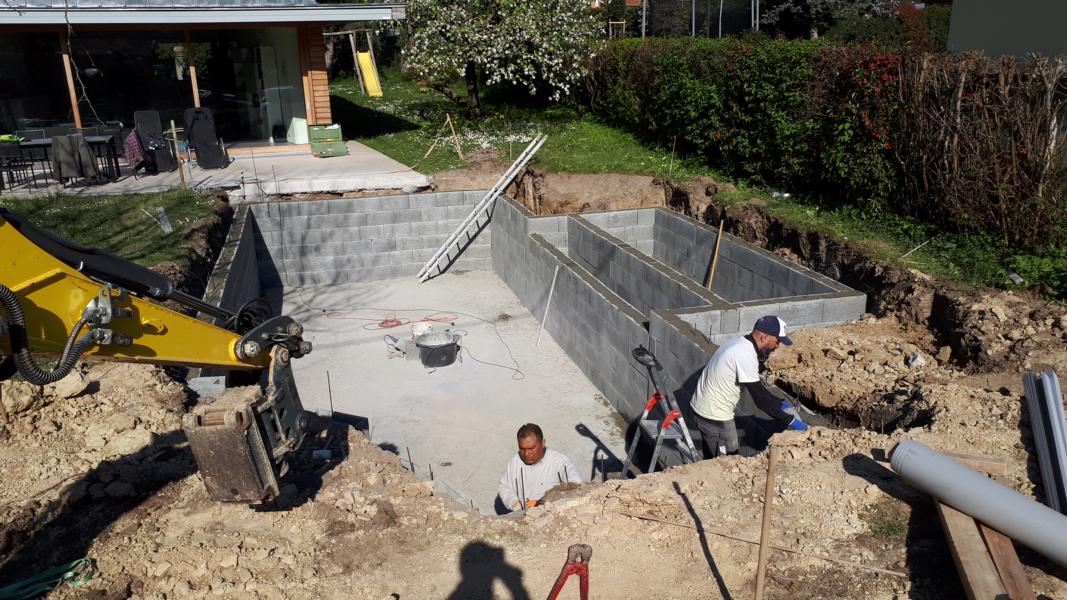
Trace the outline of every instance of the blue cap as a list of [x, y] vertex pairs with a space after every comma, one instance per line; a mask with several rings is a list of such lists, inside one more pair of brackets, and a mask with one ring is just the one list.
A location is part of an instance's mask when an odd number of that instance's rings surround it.
[[786, 324], [783, 320], [776, 316], [763, 316], [757, 320], [752, 331], [759, 331], [765, 334], [773, 336], [777, 338], [779, 342], [787, 346], [792, 345], [792, 341], [786, 335]]

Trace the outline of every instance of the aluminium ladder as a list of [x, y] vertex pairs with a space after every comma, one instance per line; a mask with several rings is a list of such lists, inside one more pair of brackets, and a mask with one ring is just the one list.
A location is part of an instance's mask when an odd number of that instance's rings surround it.
[[[638, 427], [627, 454], [620, 477], [627, 478], [643, 433], [656, 443], [647, 473], [653, 473], [657, 467], [657, 461], [664, 441], [673, 442], [685, 463], [695, 462], [699, 459], [687, 425], [676, 400], [670, 392], [662, 388], [654, 372], [662, 370], [662, 366], [651, 352], [642, 346], [633, 349], [632, 355], [636, 361], [646, 367], [655, 392], [644, 406], [644, 410], [637, 422]], [[649, 419], [648, 415], [658, 404], [663, 407], [665, 414], [663, 419]]]
[[433, 255], [419, 272], [417, 276], [422, 283], [430, 278], [434, 268], [453, 246], [457, 247], [457, 256], [463, 249], [457, 245], [461, 238], [484, 211], [487, 217], [491, 217], [490, 210], [498, 195], [502, 193], [516, 176], [524, 169], [535, 154], [547, 139], [547, 135], [538, 135], [526, 148], [504, 174], [478, 203], [472, 211], [446, 241]]

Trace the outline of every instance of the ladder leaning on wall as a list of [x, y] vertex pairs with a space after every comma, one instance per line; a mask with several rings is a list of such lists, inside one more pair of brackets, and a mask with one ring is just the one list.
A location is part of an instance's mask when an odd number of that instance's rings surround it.
[[443, 245], [436, 251], [417, 275], [421, 282], [427, 281], [434, 273], [434, 269], [443, 257], [447, 256], [450, 250], [455, 246], [456, 252], [450, 259], [454, 261], [465, 248], [460, 243], [466, 234], [466, 242], [474, 237], [468, 231], [482, 213], [491, 219], [491, 209], [498, 195], [502, 193], [516, 176], [524, 170], [533, 156], [547, 140], [547, 136], [542, 134], [536, 137], [519, 156], [504, 174], [478, 203], [472, 211], [449, 237]]

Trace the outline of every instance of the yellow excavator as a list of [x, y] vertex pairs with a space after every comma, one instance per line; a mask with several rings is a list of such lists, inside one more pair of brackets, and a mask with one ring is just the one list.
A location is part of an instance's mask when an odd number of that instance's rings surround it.
[[[218, 369], [248, 373], [250, 382], [259, 376], [259, 384], [225, 392], [215, 401], [202, 401], [183, 417], [182, 425], [209, 495], [219, 501], [258, 503], [277, 498], [287, 454], [300, 447], [308, 422], [293, 380], [290, 362], [311, 352], [311, 343], [302, 339], [303, 327], [288, 316], [274, 316], [266, 300], [252, 300], [234, 313], [179, 291], [162, 275], [107, 252], [84, 246], [38, 227], [19, 214], [0, 207], [0, 309], [5, 317], [0, 325], [0, 382], [18, 374], [33, 385], [47, 385], [67, 376], [79, 360], [94, 359]], [[159, 303], [167, 300], [215, 318], [222, 327], [172, 310]], [[52, 370], [41, 369], [33, 354], [58, 355], [58, 362]]]

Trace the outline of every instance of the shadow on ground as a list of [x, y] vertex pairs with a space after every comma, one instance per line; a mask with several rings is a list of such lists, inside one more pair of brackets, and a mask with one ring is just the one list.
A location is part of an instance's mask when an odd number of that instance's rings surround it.
[[330, 101], [333, 120], [341, 125], [343, 134], [347, 140], [357, 137], [376, 137], [382, 135], [420, 129], [419, 125], [405, 119], [389, 114], [358, 105], [338, 96], [331, 96]]
[[448, 600], [479, 600], [496, 597], [493, 592], [493, 584], [498, 578], [507, 589], [514, 600], [529, 600], [530, 596], [523, 583], [523, 573], [521, 569], [508, 563], [503, 548], [479, 541], [470, 543], [462, 549], [459, 559], [459, 568], [462, 579], [454, 591], [448, 596]]
[[[907, 505], [907, 524], [901, 523], [899, 527], [904, 529], [905, 565], [911, 580], [911, 598], [963, 598], [965, 594], [955, 574], [956, 570], [939, 522], [933, 499], [909, 486], [896, 474], [868, 455], [855, 453], [842, 458], [842, 466], [847, 473], [864, 479], [892, 498]], [[883, 522], [874, 521], [868, 518], [868, 525], [894, 533], [898, 526], [889, 519], [883, 518]], [[876, 507], [869, 511], [869, 517], [878, 518]]]

